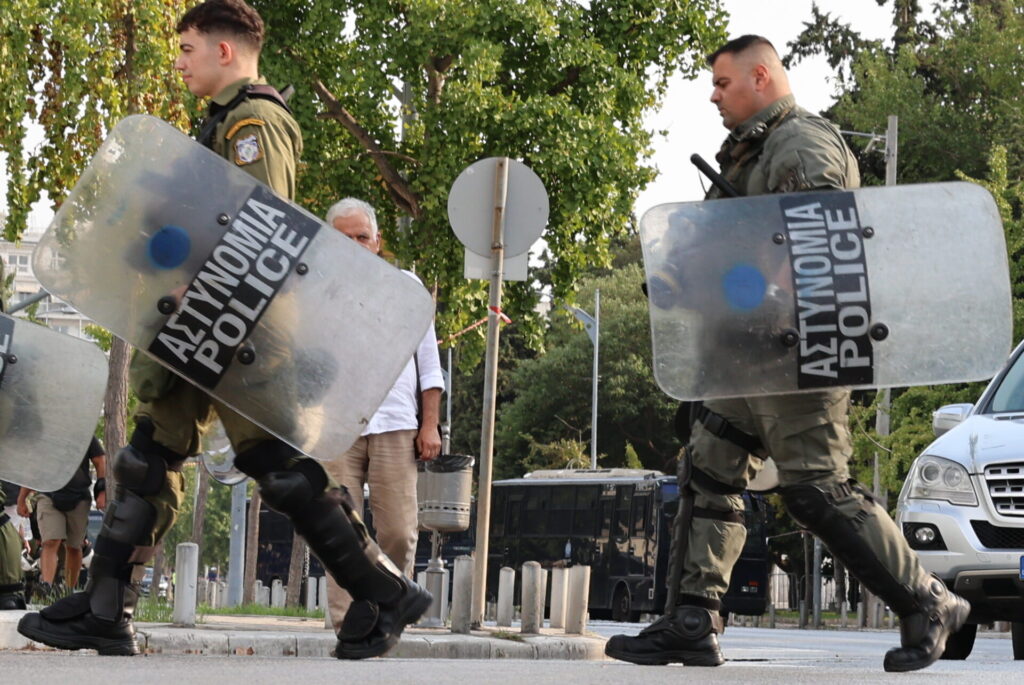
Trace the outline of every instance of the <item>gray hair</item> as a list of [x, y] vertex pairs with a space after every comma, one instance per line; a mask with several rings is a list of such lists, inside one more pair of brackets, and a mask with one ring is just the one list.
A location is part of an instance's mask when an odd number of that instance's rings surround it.
[[368, 217], [374, 237], [378, 232], [378, 228], [375, 211], [371, 205], [360, 199], [352, 197], [347, 197], [332, 205], [326, 214], [325, 221], [329, 224], [333, 224], [333, 220], [338, 217], [346, 216], [356, 211], [361, 211]]

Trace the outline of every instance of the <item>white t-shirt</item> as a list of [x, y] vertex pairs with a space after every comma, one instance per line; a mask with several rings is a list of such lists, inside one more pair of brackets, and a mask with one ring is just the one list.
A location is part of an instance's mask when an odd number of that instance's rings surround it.
[[[369, 422], [362, 435], [378, 434], [398, 430], [419, 429], [417, 418], [419, 402], [417, 391], [416, 367], [418, 362], [420, 392], [434, 388], [444, 388], [444, 381], [441, 369], [435, 329], [432, 322], [417, 349], [416, 359], [410, 359], [386, 397]], [[419, 278], [410, 271], [402, 271], [421, 283]]]

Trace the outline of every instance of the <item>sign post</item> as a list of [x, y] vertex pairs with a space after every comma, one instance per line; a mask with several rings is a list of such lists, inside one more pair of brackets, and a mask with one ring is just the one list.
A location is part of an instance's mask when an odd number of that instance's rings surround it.
[[[542, 232], [548, 217], [548, 198], [541, 181], [527, 166], [505, 157], [480, 160], [464, 170], [456, 180], [449, 194], [448, 213], [454, 232], [470, 253], [490, 258], [490, 275], [487, 343], [486, 348], [479, 476], [476, 509], [477, 519], [473, 574], [473, 593], [470, 622], [477, 627], [483, 623], [485, 606], [495, 416], [500, 324], [502, 320], [501, 300], [506, 258], [524, 255]], [[490, 231], [486, 233], [480, 230], [489, 223]]]

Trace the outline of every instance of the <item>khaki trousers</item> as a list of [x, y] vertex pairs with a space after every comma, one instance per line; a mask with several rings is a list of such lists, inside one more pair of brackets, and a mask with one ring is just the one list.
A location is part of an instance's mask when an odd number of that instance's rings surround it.
[[[418, 533], [416, 485], [417, 473], [415, 460], [414, 441], [418, 431], [410, 429], [363, 436], [340, 458], [323, 464], [329, 475], [349, 491], [357, 513], [363, 513], [363, 484], [369, 484], [370, 506], [377, 543], [386, 556], [407, 576], [412, 577]], [[337, 632], [352, 601], [351, 596], [328, 575], [328, 603], [330, 620]]]

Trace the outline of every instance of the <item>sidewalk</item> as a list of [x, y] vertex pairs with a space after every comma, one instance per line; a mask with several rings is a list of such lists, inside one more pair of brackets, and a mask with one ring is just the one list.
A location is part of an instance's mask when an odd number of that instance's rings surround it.
[[[330, 657], [336, 642], [335, 635], [323, 627], [323, 620], [287, 617], [211, 615], [194, 628], [184, 628], [162, 623], [136, 623], [140, 648], [147, 654], [185, 654], [277, 657], [281, 656]], [[468, 635], [454, 634], [445, 629], [409, 627], [405, 630], [399, 643], [386, 657], [413, 659], [435, 658], [458, 659], [603, 660], [605, 639], [594, 634], [566, 635], [560, 630], [545, 628], [540, 635], [522, 636], [517, 629], [485, 627]], [[2, 611], [0, 615], [0, 650], [50, 649], [25, 638], [15, 630], [23, 611]]]

